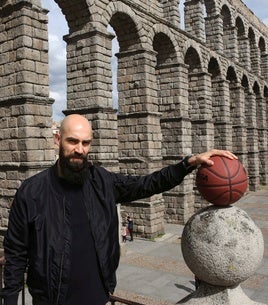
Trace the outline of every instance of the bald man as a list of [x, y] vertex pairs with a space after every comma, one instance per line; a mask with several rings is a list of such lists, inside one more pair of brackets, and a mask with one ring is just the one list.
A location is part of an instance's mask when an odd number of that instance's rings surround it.
[[126, 176], [110, 172], [101, 167], [95, 166], [88, 163], [87, 159], [92, 140], [92, 128], [87, 119], [74, 113], [63, 120], [60, 130], [60, 134], [56, 136], [56, 142], [59, 147], [59, 159], [52, 167], [24, 181], [16, 194], [11, 208], [8, 228], [4, 242], [5, 259], [6, 259], [4, 278], [5, 287], [1, 292], [5, 305], [16, 305], [18, 301], [18, 295], [24, 283], [24, 273], [27, 267], [27, 283], [34, 305], [105, 305], [109, 300], [109, 294], [113, 293], [116, 283], [116, 271], [119, 261], [118, 221], [116, 203], [133, 201], [166, 191], [181, 183], [186, 175], [200, 164], [212, 165], [211, 155], [221, 155], [232, 159], [237, 157], [230, 152], [219, 150], [213, 150], [196, 155], [187, 156], [180, 162], [145, 176]]

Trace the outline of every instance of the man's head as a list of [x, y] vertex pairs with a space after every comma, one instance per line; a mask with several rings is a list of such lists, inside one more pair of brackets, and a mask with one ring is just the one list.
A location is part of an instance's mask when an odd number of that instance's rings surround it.
[[92, 130], [91, 125], [88, 120], [84, 117], [77, 114], [73, 114], [66, 117], [62, 122], [60, 129], [60, 133], [56, 137], [56, 143], [59, 147], [59, 175], [70, 180], [76, 180], [72, 182], [79, 182], [79, 177], [82, 179], [86, 170], [87, 161], [87, 157], [91, 146], [92, 138]]

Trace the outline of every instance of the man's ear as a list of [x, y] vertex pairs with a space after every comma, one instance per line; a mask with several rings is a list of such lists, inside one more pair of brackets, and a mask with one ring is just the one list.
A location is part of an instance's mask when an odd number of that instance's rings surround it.
[[60, 141], [60, 134], [59, 133], [55, 133], [54, 136], [54, 142], [59, 148], [60, 143], [59, 145]]

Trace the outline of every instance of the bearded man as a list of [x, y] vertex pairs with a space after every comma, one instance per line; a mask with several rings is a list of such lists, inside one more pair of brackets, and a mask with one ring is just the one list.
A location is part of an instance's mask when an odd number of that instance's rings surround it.
[[212, 165], [211, 155], [221, 155], [231, 159], [238, 158], [229, 151], [213, 150], [196, 155], [187, 156], [180, 162], [145, 176], [126, 176], [110, 172], [101, 167], [90, 164], [87, 160], [92, 140], [92, 130], [91, 125], [86, 118], [80, 115], [74, 114], [66, 117], [61, 124], [60, 133], [56, 137], [56, 142], [59, 147], [59, 159], [52, 167], [24, 181], [16, 193], [10, 212], [8, 229], [4, 241], [4, 250], [6, 262], [4, 272], [4, 288], [1, 292], [5, 305], [16, 305], [18, 301], [18, 295], [24, 284], [24, 274], [27, 269], [27, 285], [33, 301], [33, 305], [105, 305], [109, 300], [109, 295], [113, 293], [116, 283], [115, 273], [119, 262], [119, 246], [118, 221], [116, 203], [133, 201], [153, 195], [170, 189], [181, 183], [186, 175], [200, 164]]

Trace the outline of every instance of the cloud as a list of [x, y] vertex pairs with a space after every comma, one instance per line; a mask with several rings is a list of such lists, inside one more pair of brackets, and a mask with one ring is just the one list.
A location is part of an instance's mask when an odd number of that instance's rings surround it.
[[64, 116], [62, 110], [66, 110], [66, 99], [67, 101], [66, 92], [67, 91], [66, 84], [66, 44], [63, 39], [63, 36], [67, 34], [69, 30], [64, 16], [58, 6], [54, 0], [42, 0], [42, 6], [49, 10], [48, 17], [49, 47], [49, 63], [50, 93], [50, 97], [54, 99], [55, 101], [53, 105], [53, 120], [58, 121], [62, 120]]
[[66, 88], [66, 45], [64, 41], [54, 34], [49, 34], [49, 61], [50, 93], [50, 97], [55, 99], [53, 106], [53, 119], [56, 121], [61, 120], [63, 117], [62, 110], [66, 109], [66, 93], [67, 89]]

